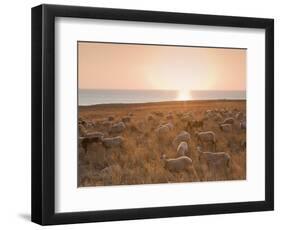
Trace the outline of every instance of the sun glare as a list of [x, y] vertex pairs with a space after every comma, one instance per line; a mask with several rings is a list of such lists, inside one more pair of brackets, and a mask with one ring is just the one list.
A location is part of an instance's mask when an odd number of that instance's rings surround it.
[[186, 89], [180, 89], [182, 90], [178, 90], [178, 93], [177, 100], [182, 101], [191, 100], [191, 98], [190, 91]]

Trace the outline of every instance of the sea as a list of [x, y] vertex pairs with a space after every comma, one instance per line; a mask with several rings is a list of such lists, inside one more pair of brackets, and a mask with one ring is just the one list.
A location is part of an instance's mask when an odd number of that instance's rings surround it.
[[79, 89], [78, 101], [81, 106], [101, 104], [139, 103], [155, 102], [174, 101], [197, 100], [210, 100], [225, 99], [246, 100], [246, 91], [224, 91], [208, 90], [200, 91], [196, 90], [185, 92], [186, 91], [168, 90], [131, 90], [93, 89]]

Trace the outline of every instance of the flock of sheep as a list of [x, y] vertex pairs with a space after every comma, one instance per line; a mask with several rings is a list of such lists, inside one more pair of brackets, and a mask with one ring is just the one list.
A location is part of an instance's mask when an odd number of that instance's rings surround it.
[[[104, 119], [90, 119], [79, 118], [79, 154], [86, 156], [91, 151], [89, 146], [94, 145], [104, 149], [105, 154], [108, 151], [122, 154], [122, 150], [130, 138], [136, 138], [134, 143], [138, 143], [138, 138], [140, 137], [154, 140], [158, 144], [159, 148], [158, 158], [152, 160], [159, 161], [163, 168], [172, 174], [181, 173], [193, 174], [195, 181], [203, 180], [198, 174], [197, 169], [201, 164], [205, 164], [208, 170], [213, 172], [220, 171], [228, 172], [232, 159], [232, 152], [246, 151], [246, 138], [241, 139], [238, 143], [232, 141], [234, 136], [243, 133], [245, 137], [246, 129], [246, 113], [240, 109], [234, 108], [229, 109], [225, 108], [215, 108], [204, 111], [183, 111], [179, 112], [173, 111], [165, 113], [161, 111], [151, 112], [143, 119], [135, 118], [135, 113], [131, 112], [122, 115], [122, 117], [111, 115]], [[218, 150], [219, 136], [230, 137], [225, 146], [228, 151]], [[122, 166], [118, 165], [118, 156], [114, 158], [117, 162], [111, 165], [107, 164], [102, 168], [95, 171], [102, 172], [110, 172], [110, 168], [117, 165], [119, 170], [122, 170]], [[142, 141], [142, 148], [145, 148], [147, 140]], [[169, 147], [169, 158], [165, 153]], [[82, 178], [80, 184], [85, 183], [85, 178]], [[146, 125], [150, 127], [150, 130], [145, 129]], [[194, 162], [198, 165], [195, 168]]]

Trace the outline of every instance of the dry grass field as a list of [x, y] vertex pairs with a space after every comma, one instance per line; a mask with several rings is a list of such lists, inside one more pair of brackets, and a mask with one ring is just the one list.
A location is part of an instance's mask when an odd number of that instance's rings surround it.
[[[124, 104], [83, 106], [79, 106], [79, 136], [78, 159], [78, 187], [91, 186], [122, 185], [188, 182], [230, 180], [246, 180], [246, 128], [241, 128], [241, 121], [246, 121], [246, 100], [211, 100], [209, 101], [166, 102], [135, 104]], [[192, 164], [183, 169], [171, 170], [165, 163], [167, 159], [178, 157], [177, 152], [178, 143], [173, 140], [182, 130], [190, 133], [190, 140], [186, 140], [189, 149], [185, 155], [192, 160]], [[221, 161], [216, 161], [212, 164], [204, 158], [199, 158], [198, 145], [203, 152], [223, 152], [230, 157], [226, 165]], [[212, 131], [215, 135], [215, 146], [210, 143], [198, 142], [197, 133], [203, 131]], [[231, 130], [221, 130], [220, 125], [226, 118], [234, 118], [234, 122], [231, 126]], [[121, 120], [126, 126], [116, 130], [111, 127]], [[169, 124], [169, 128], [159, 134], [159, 126]], [[119, 137], [112, 145], [109, 138], [109, 144], [105, 143], [108, 137]]]

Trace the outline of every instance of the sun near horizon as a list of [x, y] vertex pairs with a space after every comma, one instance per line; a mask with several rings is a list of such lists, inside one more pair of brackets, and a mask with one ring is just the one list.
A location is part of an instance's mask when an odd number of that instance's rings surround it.
[[78, 42], [78, 73], [79, 89], [88, 89], [153, 90], [178, 90], [177, 100], [187, 100], [191, 99], [191, 91], [198, 90], [232, 90], [230, 91], [238, 90], [242, 91], [246, 90], [246, 49], [214, 48], [152, 45], [121, 44], [113, 43]]

